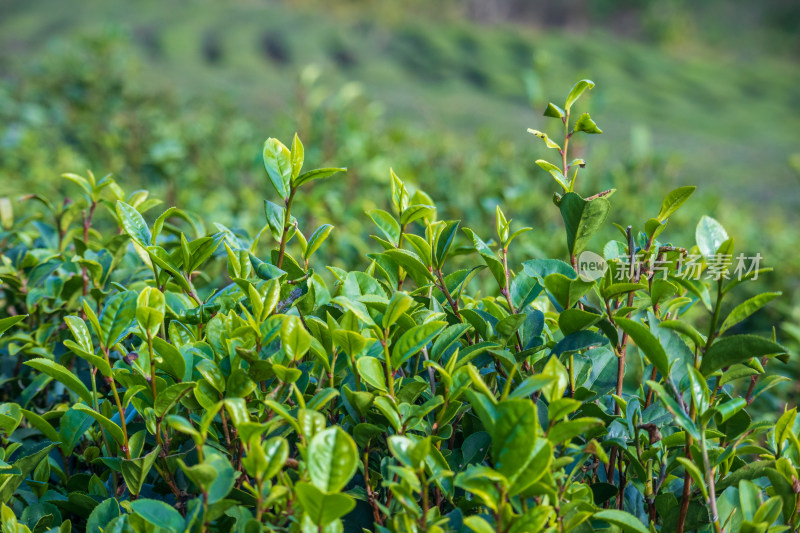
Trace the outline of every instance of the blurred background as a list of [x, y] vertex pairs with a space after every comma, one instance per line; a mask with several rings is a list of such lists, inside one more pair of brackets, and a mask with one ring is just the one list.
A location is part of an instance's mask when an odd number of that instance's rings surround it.
[[[305, 143], [307, 166], [348, 166], [345, 177], [314, 186], [309, 200], [294, 211], [308, 232], [323, 222], [338, 226], [319, 262], [363, 269], [375, 245], [363, 237], [373, 231], [365, 209], [388, 208], [389, 168], [436, 199], [440, 218], [459, 218], [487, 239], [494, 233], [494, 209], [499, 203], [509, 218], [535, 229], [517, 242], [511, 264], [542, 255], [566, 257], [561, 218], [552, 203], [553, 180], [533, 162], [549, 155], [527, 127], [558, 133], [558, 123], [541, 115], [549, 100], [560, 104], [576, 80], [590, 77], [598, 86], [578, 103], [579, 111], [589, 111], [605, 134], [577, 141], [573, 154], [588, 160], [577, 189], [585, 196], [614, 186], [612, 221], [641, 230], [646, 219], [656, 215], [663, 197], [678, 185], [697, 184], [698, 191], [661, 238], [686, 246], [694, 244], [694, 229], [702, 213], [718, 218], [736, 240], [737, 253], [761, 254], [774, 272], [747, 286], [740, 297], [775, 288], [786, 295], [742, 327], [764, 331], [780, 326], [779, 340], [794, 346], [800, 335], [798, 222], [800, 202], [800, 4], [795, 0], [594, 0], [281, 1], [261, 0], [211, 1], [3, 0], [0, 4], [0, 196], [77, 194], [73, 185], [59, 177], [62, 172], [113, 174], [127, 189], [148, 188], [171, 204], [202, 214], [206, 222], [217, 221], [253, 234], [264, 225], [263, 199], [276, 200], [261, 163], [261, 144], [270, 135], [289, 143], [296, 130]], [[620, 234], [609, 224], [608, 231], [591, 242], [595, 251]]]

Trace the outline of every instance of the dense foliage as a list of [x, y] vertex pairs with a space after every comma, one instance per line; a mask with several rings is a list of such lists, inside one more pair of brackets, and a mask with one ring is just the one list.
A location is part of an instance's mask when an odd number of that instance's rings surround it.
[[734, 296], [765, 272], [756, 262], [737, 269], [733, 240], [715, 219], [703, 216], [697, 223], [695, 244], [681, 246], [665, 240], [667, 223], [695, 190], [690, 185], [674, 189], [641, 228], [619, 226], [622, 235], [594, 255], [587, 248], [609, 216], [614, 189], [583, 196], [576, 193], [585, 161], [568, 157], [580, 135], [602, 133], [590, 114], [573, 112], [573, 104], [595, 84], [582, 79], [561, 106], [549, 103], [544, 114], [564, 127], [559, 139], [532, 129], [555, 157], [535, 162], [560, 186], [552, 198], [565, 227], [568, 261], [529, 256], [517, 264], [509, 262], [510, 249], [527, 239], [530, 228], [515, 228], [498, 206], [491, 240], [454, 220], [439, 219], [434, 199], [390, 172], [387, 203], [366, 213], [377, 227], [360, 271], [321, 266], [316, 255], [339, 230], [328, 224], [304, 228], [297, 213], [312, 182], [342, 180], [345, 168], [304, 169], [304, 146], [296, 135], [289, 147], [271, 137], [263, 146], [266, 200], [263, 231], [249, 232], [216, 223], [212, 234], [200, 216], [172, 207], [151, 218], [158, 201], [142, 190], [127, 193], [111, 176], [64, 174], [73, 189], [70, 202], [35, 193], [23, 198], [24, 211], [2, 200], [0, 359], [4, 381], [1, 415], [0, 498], [4, 531], [352, 531], [444, 531], [507, 532], [621, 530], [626, 532], [707, 530], [747, 532], [797, 530], [800, 444], [795, 408], [753, 419], [749, 404], [782, 379], [766, 370], [787, 360], [787, 351], [776, 339], [736, 331], [736, 326], [779, 295], [765, 292], [742, 300]]
[[[224, 99], [207, 79], [202, 97], [180, 85], [171, 91], [149, 82], [152, 57], [144, 61], [130, 35], [116, 29], [59, 41], [23, 67], [9, 68], [0, 89], [0, 196], [16, 197], [45, 188], [71, 199], [75, 191], [68, 181], [53, 178], [65, 170], [112, 173], [130, 189], [147, 189], [151, 196], [212, 221], [255, 234], [263, 224], [261, 193], [263, 168], [259, 147], [264, 129], [283, 139], [296, 129], [306, 144], [307, 165], [345, 165], [350, 171], [335, 183], [318, 182], [304, 190], [304, 201], [296, 211], [310, 225], [322, 220], [338, 227], [327, 246], [318, 251], [318, 261], [347, 269], [361, 268], [364, 255], [370, 252], [369, 225], [362, 213], [378, 207], [389, 183], [388, 167], [393, 166], [412, 189], [420, 186], [437, 201], [439, 218], [456, 218], [482, 235], [491, 232], [496, 205], [538, 229], [511, 248], [509, 259], [515, 265], [532, 256], [562, 256], [565, 243], [550, 236], [562, 228], [549, 209], [549, 183], [539, 177], [534, 163], [547, 149], [544, 143], [533, 143], [523, 127], [502, 122], [521, 110], [497, 109], [481, 129], [443, 116], [433, 119], [445, 127], [401, 119], [381, 110], [390, 100], [373, 101], [373, 92], [356, 83], [345, 83], [328, 68], [298, 62], [299, 75], [280, 75], [291, 88], [276, 94], [284, 113], [267, 108], [252, 113], [249, 104]], [[688, 208], [672, 215], [670, 233], [673, 239], [690, 240], [699, 213], [717, 217], [737, 239], [737, 249], [748, 254], [761, 253], [768, 265], [781, 267], [763, 279], [762, 290], [781, 291], [786, 296], [745, 323], [747, 330], [766, 331], [784, 320], [793, 347], [800, 339], [796, 323], [800, 258], [792, 228], [794, 214], [769, 198], [792, 199], [785, 185], [792, 177], [782, 173], [788, 149], [780, 144], [791, 138], [793, 120], [757, 122], [743, 133], [743, 118], [722, 107], [708, 127], [716, 133], [735, 132], [735, 146], [719, 156], [719, 141], [686, 135], [686, 119], [675, 119], [669, 127], [661, 115], [698, 117], [706, 108], [689, 95], [675, 99], [684, 109], [662, 107], [658, 89], [685, 95], [679, 84], [668, 89], [639, 68], [655, 69], [672, 77], [676, 67], [657, 63], [655, 57], [637, 55], [636, 69], [619, 64], [614, 71], [631, 71], [639, 81], [605, 76], [612, 86], [578, 103], [603, 116], [604, 140], [572, 151], [592, 162], [583, 172], [582, 183], [591, 191], [615, 187], [627, 201], [613, 205], [612, 220], [645, 220], [666, 191], [688, 180], [702, 184]], [[773, 80], [774, 90], [726, 104], [759, 117], [773, 116], [774, 103], [788, 101], [793, 78], [763, 73], [750, 80]], [[538, 92], [556, 84], [562, 70], [571, 68], [572, 51], [555, 49], [545, 48], [563, 59], [539, 70]], [[717, 71], [680, 71], [691, 79], [715, 79], [719, 87], [737, 86], [740, 82], [721, 78]], [[477, 120], [472, 107], [482, 109], [491, 102], [490, 94], [482, 94], [459, 115]], [[661, 137], [659, 132], [677, 128], [692, 150]], [[596, 237], [604, 242], [616, 236], [609, 224]], [[431, 66], [449, 78], [456, 67]], [[730, 102], [729, 95], [713, 93], [708, 100]], [[538, 110], [548, 103], [542, 94], [532, 99]], [[746, 284], [742, 297], [755, 295], [756, 284]], [[483, 42], [493, 42], [493, 34], [480, 33]], [[432, 99], [423, 94], [412, 97], [426, 102]], [[770, 209], [755, 208], [769, 200]]]

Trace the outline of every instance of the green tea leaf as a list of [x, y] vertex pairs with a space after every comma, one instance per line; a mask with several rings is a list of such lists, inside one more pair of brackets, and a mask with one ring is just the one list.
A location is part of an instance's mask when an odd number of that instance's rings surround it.
[[385, 211], [380, 209], [374, 209], [367, 212], [368, 215], [392, 244], [396, 246], [398, 242], [401, 233], [401, 229], [400, 225], [392, 215]]
[[102, 375], [106, 377], [111, 377], [112, 371], [110, 366], [104, 357], [98, 356], [91, 352], [88, 352], [76, 343], [70, 340], [64, 340], [64, 346], [99, 370]]
[[80, 397], [82, 400], [91, 405], [93, 402], [93, 398], [92, 394], [79, 378], [65, 367], [51, 360], [42, 358], [38, 358], [25, 362], [24, 364], [41, 372], [51, 376]]
[[170, 386], [163, 390], [159, 391], [155, 405], [154, 410], [157, 417], [162, 417], [166, 415], [172, 407], [176, 405], [187, 393], [196, 387], [196, 383], [192, 382], [186, 383], [178, 383]]
[[701, 359], [700, 370], [703, 375], [708, 376], [718, 369], [749, 360], [755, 357], [761, 357], [769, 355], [778, 355], [787, 353], [784, 347], [770, 340], [752, 334], [746, 334], [720, 338], [714, 342]]
[[537, 415], [533, 402], [521, 399], [510, 399], [499, 403], [496, 408], [497, 419], [490, 433], [492, 440], [492, 458], [496, 471], [508, 478], [520, 473], [520, 466], [527, 463], [535, 445], [537, 434]]
[[123, 228], [133, 241], [143, 248], [148, 247], [151, 243], [151, 234], [149, 229], [141, 214], [133, 207], [121, 201], [117, 201], [116, 206], [116, 211]]
[[307, 260], [313, 255], [330, 234], [335, 227], [329, 224], [323, 224], [313, 233], [309, 239], [306, 249], [303, 254], [303, 258]]
[[715, 419], [718, 426], [725, 422], [745, 407], [747, 404], [746, 398], [736, 398], [729, 401], [722, 403], [714, 408], [715, 412]]
[[297, 381], [303, 374], [302, 370], [295, 368], [290, 368], [276, 363], [272, 365], [272, 369], [279, 380], [285, 383], [293, 383]]
[[620, 528], [626, 533], [649, 533], [649, 531], [642, 523], [639, 519], [627, 512], [618, 510], [608, 509], [594, 513], [593, 518], [605, 521]]
[[102, 335], [103, 345], [106, 349], [110, 349], [124, 338], [130, 330], [136, 317], [137, 302], [138, 294], [134, 291], [124, 291], [116, 294], [111, 297], [106, 304], [99, 318]]
[[704, 415], [709, 406], [709, 400], [710, 392], [707, 384], [704, 378], [694, 366], [690, 364], [687, 364], [688, 375], [690, 383], [690, 392], [698, 412], [701, 416]]
[[434, 244], [434, 266], [441, 268], [444, 264], [448, 256], [456, 235], [460, 221], [448, 221], [442, 230], [438, 235]]
[[291, 152], [291, 179], [292, 181], [296, 180], [300, 173], [304, 162], [304, 147], [296, 132], [292, 140]]
[[323, 168], [308, 171], [298, 176], [292, 185], [296, 188], [301, 186], [310, 181], [318, 179], [324, 179], [341, 172], [346, 172], [347, 168]]
[[619, 327], [629, 335], [640, 349], [645, 356], [654, 366], [662, 376], [667, 377], [669, 374], [669, 361], [666, 353], [662, 345], [646, 326], [639, 322], [621, 317], [616, 317], [615, 321]]
[[433, 275], [418, 257], [413, 253], [409, 251], [401, 249], [383, 251], [383, 255], [387, 256], [393, 260], [405, 270], [418, 286], [424, 286], [428, 282], [434, 282], [435, 278]]
[[547, 439], [555, 445], [566, 443], [567, 444], [579, 435], [584, 435], [596, 428], [605, 425], [602, 419], [591, 417], [581, 417], [559, 422], [552, 427], [547, 433]]
[[574, 308], [564, 310], [559, 316], [558, 323], [561, 330], [565, 337], [575, 332], [589, 327], [600, 321], [603, 317], [600, 315], [579, 309]]
[[157, 289], [152, 287], [145, 287], [137, 298], [136, 315], [137, 322], [142, 330], [148, 333], [150, 337], [155, 337], [162, 326], [165, 314], [165, 301], [163, 293]]
[[324, 526], [337, 519], [349, 513], [355, 507], [356, 503], [352, 497], [345, 494], [326, 494], [313, 485], [305, 482], [300, 482], [295, 487], [296, 494], [304, 510], [314, 523], [320, 526]]
[[132, 495], [138, 495], [150, 471], [158, 456], [159, 450], [157, 447], [144, 457], [129, 460], [123, 459], [121, 462], [121, 470], [126, 484]]
[[123, 445], [125, 444], [124, 435], [120, 426], [108, 418], [86, 405], [81, 404], [77, 404], [72, 407], [78, 411], [86, 413], [96, 420], [102, 427], [108, 431], [111, 436], [118, 444]]
[[797, 412], [797, 407], [787, 411], [782, 414], [775, 425], [774, 436], [775, 442], [778, 449], [782, 449], [782, 444], [786, 439], [790, 437], [790, 433], [792, 432]]
[[159, 500], [147, 499], [139, 499], [129, 503], [130, 510], [142, 517], [145, 521], [159, 529], [163, 529], [171, 533], [182, 533], [185, 529], [185, 521], [178, 511], [171, 506]]
[[490, 270], [498, 285], [501, 289], [506, 288], [507, 281], [506, 276], [506, 272], [501, 261], [497, 257], [496, 255], [480, 237], [469, 228], [463, 228], [463, 230], [472, 241], [476, 249]]
[[706, 342], [706, 338], [701, 334], [690, 324], [681, 320], [664, 320], [659, 325], [659, 327], [667, 328], [676, 331], [685, 335], [691, 339], [697, 347], [704, 346]]
[[301, 320], [298, 316], [290, 316], [284, 317], [280, 332], [281, 346], [289, 357], [294, 360], [299, 360], [306, 354], [311, 346], [312, 341], [312, 337], [305, 328]]
[[698, 247], [703, 257], [707, 259], [715, 255], [722, 244], [729, 239], [728, 234], [718, 221], [712, 218], [704, 215], [698, 224], [696, 230], [696, 239]]
[[92, 353], [94, 350], [91, 335], [85, 322], [80, 317], [74, 316], [66, 316], [64, 319], [78, 344], [80, 348], [87, 352]]
[[551, 174], [551, 175], [556, 181], [562, 187], [565, 192], [569, 191], [571, 186], [567, 179], [562, 172], [563, 171], [551, 163], [545, 160], [540, 159], [536, 161], [536, 164], [544, 170]]
[[7, 330], [16, 324], [20, 322], [25, 319], [29, 315], [16, 315], [18, 316], [13, 316], [0, 319], [0, 337]]
[[548, 135], [538, 130], [533, 129], [529, 128], [527, 131], [543, 140], [548, 148], [561, 150], [561, 146], [551, 140]]
[[47, 456], [53, 448], [57, 447], [57, 443], [37, 443], [30, 449], [24, 451], [19, 458], [17, 458], [11, 466], [14, 473], [8, 474], [2, 474], [2, 482], [0, 485], [0, 502], [9, 502], [17, 490], [30, 475], [42, 460], [46, 460]]
[[86, 529], [86, 533], [101, 533], [113, 520], [121, 515], [119, 503], [115, 498], [108, 498], [95, 507], [92, 511], [87, 520]]
[[385, 375], [383, 365], [374, 357], [365, 356], [358, 359], [356, 363], [359, 375], [365, 382], [374, 388], [387, 393], [387, 388], [385, 380]]
[[435, 207], [431, 205], [427, 205], [415, 204], [416, 205], [411, 205], [400, 214], [400, 223], [404, 225], [410, 224], [410, 223], [423, 218], [430, 218], [434, 216], [436, 211]]
[[395, 292], [392, 296], [383, 317], [382, 324], [384, 328], [388, 328], [395, 324], [402, 314], [403, 314], [411, 307], [414, 302], [413, 298], [402, 292]]
[[358, 453], [355, 443], [352, 438], [339, 427], [331, 427], [318, 433], [312, 438], [308, 448], [308, 473], [313, 484], [321, 491], [327, 493], [334, 493], [340, 491], [354, 475], [358, 466]]
[[589, 113], [583, 113], [579, 118], [576, 123], [574, 127], [574, 131], [579, 131], [584, 132], [590, 134], [602, 134], [602, 131], [590, 116]]
[[752, 297], [736, 306], [725, 319], [720, 329], [719, 333], [721, 334], [740, 322], [744, 320], [763, 307], [775, 298], [781, 295], [781, 292], [768, 292]]
[[564, 118], [565, 114], [563, 110], [552, 102], [548, 103], [543, 115], [548, 117], [555, 118]]
[[662, 203], [660, 211], [657, 218], [660, 222], [664, 222], [686, 202], [696, 189], [696, 186], [684, 186], [675, 189], [669, 193]]
[[221, 369], [214, 361], [207, 359], [202, 359], [195, 364], [195, 368], [206, 381], [209, 384], [220, 394], [224, 393], [227, 385], [227, 381]]
[[593, 81], [587, 79], [583, 79], [576, 83], [573, 87], [568, 95], [566, 100], [565, 107], [566, 111], [569, 112], [571, 107], [580, 97], [586, 90], [591, 90], [595, 85]]
[[262, 154], [265, 168], [267, 172], [269, 179], [276, 191], [284, 200], [288, 199], [292, 180], [292, 172], [291, 153], [287, 147], [278, 140], [273, 138], [270, 138], [265, 141]]
[[391, 358], [393, 368], [398, 367], [430, 342], [447, 327], [447, 323], [442, 321], [434, 321], [415, 326], [404, 333], [393, 346]]
[[569, 192], [563, 196], [560, 206], [561, 213], [564, 220], [567, 236], [568, 251], [573, 255], [577, 255], [584, 251], [590, 240], [603, 224], [609, 215], [611, 204], [605, 197], [599, 197], [589, 201], [585, 200], [575, 193]]

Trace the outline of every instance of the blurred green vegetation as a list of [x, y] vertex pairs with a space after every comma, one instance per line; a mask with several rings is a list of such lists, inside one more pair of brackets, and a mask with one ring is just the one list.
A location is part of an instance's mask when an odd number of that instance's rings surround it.
[[[776, 270], [765, 283], [788, 294], [774, 310], [762, 313], [748, 327], [763, 330], [782, 320], [793, 320], [800, 260], [797, 245], [800, 109], [800, 67], [797, 63], [796, 6], [779, 0], [758, 4], [711, 2], [698, 8], [687, 2], [566, 2], [560, 9], [547, 2], [388, 3], [350, 1], [331, 4], [310, 0], [295, 3], [240, 1], [226, 4], [200, 0], [181, 2], [29, 1], [9, 0], [0, 9], [0, 197], [71, 190], [61, 172], [113, 173], [121, 183], [155, 189], [155, 195], [229, 226], [256, 230], [264, 226], [263, 201], [268, 191], [257, 147], [269, 135], [288, 141], [296, 130], [311, 149], [305, 156], [311, 166], [344, 165], [351, 169], [342, 180], [313, 188], [314, 209], [296, 214], [309, 222], [336, 224], [326, 262], [342, 266], [364, 265], [367, 251], [360, 236], [370, 231], [364, 210], [384, 206], [390, 166], [407, 181], [424, 187], [442, 207], [439, 218], [459, 218], [488, 236], [498, 202], [517, 221], [535, 228], [518, 248], [513, 263], [545, 253], [564, 256], [561, 221], [550, 201], [553, 180], [532, 163], [545, 151], [525, 129], [549, 127], [540, 113], [550, 95], [564, 93], [579, 77], [590, 77], [599, 85], [582, 104], [605, 131], [595, 142], [582, 178], [588, 189], [617, 188], [627, 201], [610, 219], [624, 226], [654, 215], [664, 195], [678, 185], [698, 184], [699, 192], [673, 223], [673, 235], [692, 235], [701, 212], [716, 216], [737, 240], [737, 251], [762, 254]], [[599, 252], [607, 239], [620, 237], [612, 228], [591, 245]]]

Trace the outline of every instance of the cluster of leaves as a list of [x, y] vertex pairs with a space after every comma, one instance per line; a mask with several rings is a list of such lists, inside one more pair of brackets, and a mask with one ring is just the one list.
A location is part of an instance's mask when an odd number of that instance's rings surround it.
[[[795, 408], [766, 420], [752, 420], [747, 405], [779, 380], [764, 373], [767, 365], [788, 353], [775, 339], [727, 331], [776, 297], [768, 292], [738, 304], [722, 319], [723, 301], [744, 280], [693, 280], [681, 275], [687, 253], [701, 254], [700, 269], [709, 268], [713, 256], [733, 251], [733, 241], [714, 219], [702, 217], [690, 250], [659, 240], [668, 220], [693, 193], [693, 186], [673, 190], [641, 232], [621, 227], [623, 239], [604, 246], [606, 273], [592, 280], [578, 274], [578, 257], [607, 218], [613, 189], [584, 198], [574, 191], [579, 160], [568, 163], [568, 143], [577, 132], [601, 133], [587, 113], [571, 124], [570, 107], [593, 83], [579, 81], [562, 107], [550, 103], [545, 115], [563, 121], [565, 138], [560, 145], [535, 130], [561, 156], [562, 167], [539, 161], [564, 190], [553, 197], [564, 221], [570, 262], [535, 257], [512, 269], [508, 249], [531, 228], [514, 229], [500, 207], [496, 212], [496, 238], [488, 241], [456, 220], [439, 220], [433, 199], [391, 173], [390, 207], [368, 212], [378, 229], [363, 271], [314, 270], [314, 256], [335, 228], [325, 223], [306, 236], [292, 210], [312, 180], [344, 175], [343, 167], [303, 171], [304, 147], [296, 135], [290, 147], [270, 138], [262, 148], [266, 177], [279, 202], [265, 202], [266, 225], [254, 236], [219, 224], [209, 236], [197, 217], [171, 206], [149, 224], [141, 214], [156, 204], [144, 190], [128, 194], [110, 177], [66, 175], [82, 199], [58, 205], [37, 194], [45, 215], [13, 216], [10, 201], [2, 201], [0, 329], [4, 403], [0, 407], [0, 515], [4, 531], [282, 531], [461, 531], [518, 533], [544, 531], [782, 531], [798, 529], [800, 442]], [[686, 316], [695, 307], [708, 311], [706, 334]], [[470, 290], [470, 282], [481, 275], [495, 287], [484, 295]]]

